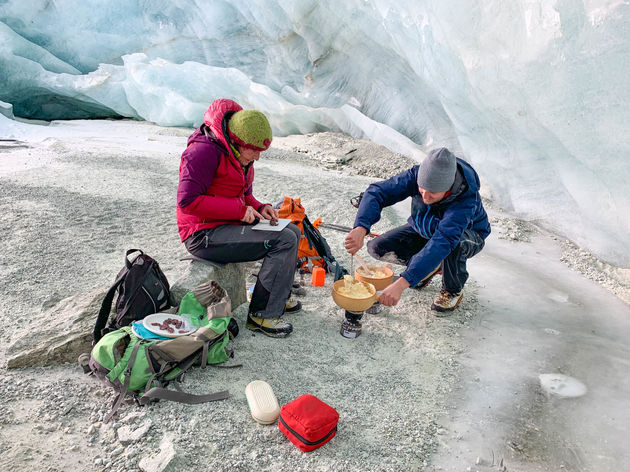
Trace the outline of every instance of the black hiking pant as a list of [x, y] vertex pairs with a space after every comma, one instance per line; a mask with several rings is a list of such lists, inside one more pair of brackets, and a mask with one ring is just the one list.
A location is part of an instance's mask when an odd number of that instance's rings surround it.
[[[411, 258], [425, 246], [428, 240], [419, 235], [408, 223], [400, 227], [391, 230], [368, 242], [367, 247], [369, 254], [376, 259], [407, 266]], [[442, 275], [442, 287], [450, 293], [457, 293], [461, 291], [469, 276], [466, 267], [466, 261], [481, 251], [485, 243], [483, 238], [474, 230], [465, 230], [457, 246], [441, 263]]]
[[222, 225], [215, 228], [199, 230], [184, 241], [187, 250], [195, 256], [208, 260], [221, 263], [233, 263], [255, 261], [264, 258], [257, 279], [248, 311], [255, 316], [265, 318], [278, 318], [284, 313], [286, 301], [290, 294], [297, 264], [297, 253], [301, 232], [295, 224], [290, 224], [280, 232], [254, 230], [248, 225]]

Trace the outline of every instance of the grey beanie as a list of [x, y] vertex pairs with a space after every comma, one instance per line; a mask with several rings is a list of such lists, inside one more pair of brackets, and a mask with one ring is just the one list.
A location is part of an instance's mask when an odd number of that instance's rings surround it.
[[454, 183], [457, 165], [455, 156], [446, 148], [439, 148], [430, 151], [426, 158], [422, 162], [419, 166], [417, 180], [418, 186], [430, 192], [436, 193], [448, 191]]

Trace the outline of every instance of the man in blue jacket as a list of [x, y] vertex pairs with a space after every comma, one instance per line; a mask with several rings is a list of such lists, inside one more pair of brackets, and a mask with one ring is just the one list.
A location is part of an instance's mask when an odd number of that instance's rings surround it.
[[369, 233], [372, 225], [379, 221], [383, 208], [411, 197], [411, 215], [405, 225], [394, 229], [368, 242], [368, 251], [375, 259], [408, 266], [396, 281], [380, 293], [379, 302], [387, 306], [396, 305], [405, 289], [409, 287], [423, 288], [438, 271], [442, 270], [442, 290], [432, 303], [432, 309], [441, 312], [449, 312], [461, 304], [463, 295], [462, 289], [468, 278], [465, 262], [483, 249], [485, 238], [491, 233], [490, 225], [479, 194], [480, 183], [477, 173], [468, 163], [456, 157], [446, 148], [431, 150], [421, 164], [386, 180], [370, 185], [363, 195], [354, 224], [354, 228], [345, 239], [346, 250], [353, 255], [363, 246], [365, 236]]

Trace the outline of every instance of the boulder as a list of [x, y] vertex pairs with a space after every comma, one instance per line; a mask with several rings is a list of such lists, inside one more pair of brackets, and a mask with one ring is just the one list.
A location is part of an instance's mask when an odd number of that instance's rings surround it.
[[[13, 342], [7, 350], [7, 368], [56, 365], [69, 362], [75, 362], [80, 354], [90, 352], [94, 325], [107, 289], [99, 289], [86, 294], [65, 298], [33, 319], [45, 321], [33, 322], [18, 332], [13, 338]], [[188, 291], [209, 280], [214, 280], [226, 290], [231, 300], [231, 306], [235, 308], [247, 301], [245, 288], [246, 264], [231, 263], [223, 267], [215, 267], [196, 261], [192, 261], [179, 279], [172, 284], [171, 290], [173, 298], [177, 305]]]
[[91, 350], [92, 334], [97, 315], [107, 290], [98, 290], [64, 299], [35, 319], [44, 321], [33, 322], [15, 334], [14, 341], [7, 350], [7, 368], [16, 368], [40, 365], [55, 365], [68, 362], [75, 362], [80, 354]]

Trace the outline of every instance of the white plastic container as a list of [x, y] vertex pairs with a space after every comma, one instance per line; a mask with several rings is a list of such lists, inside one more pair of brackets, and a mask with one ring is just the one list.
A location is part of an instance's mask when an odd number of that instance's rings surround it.
[[262, 380], [256, 380], [249, 383], [245, 390], [246, 398], [253, 418], [260, 424], [270, 424], [275, 423], [279, 416], [280, 412], [280, 407], [276, 397], [270, 385]]

